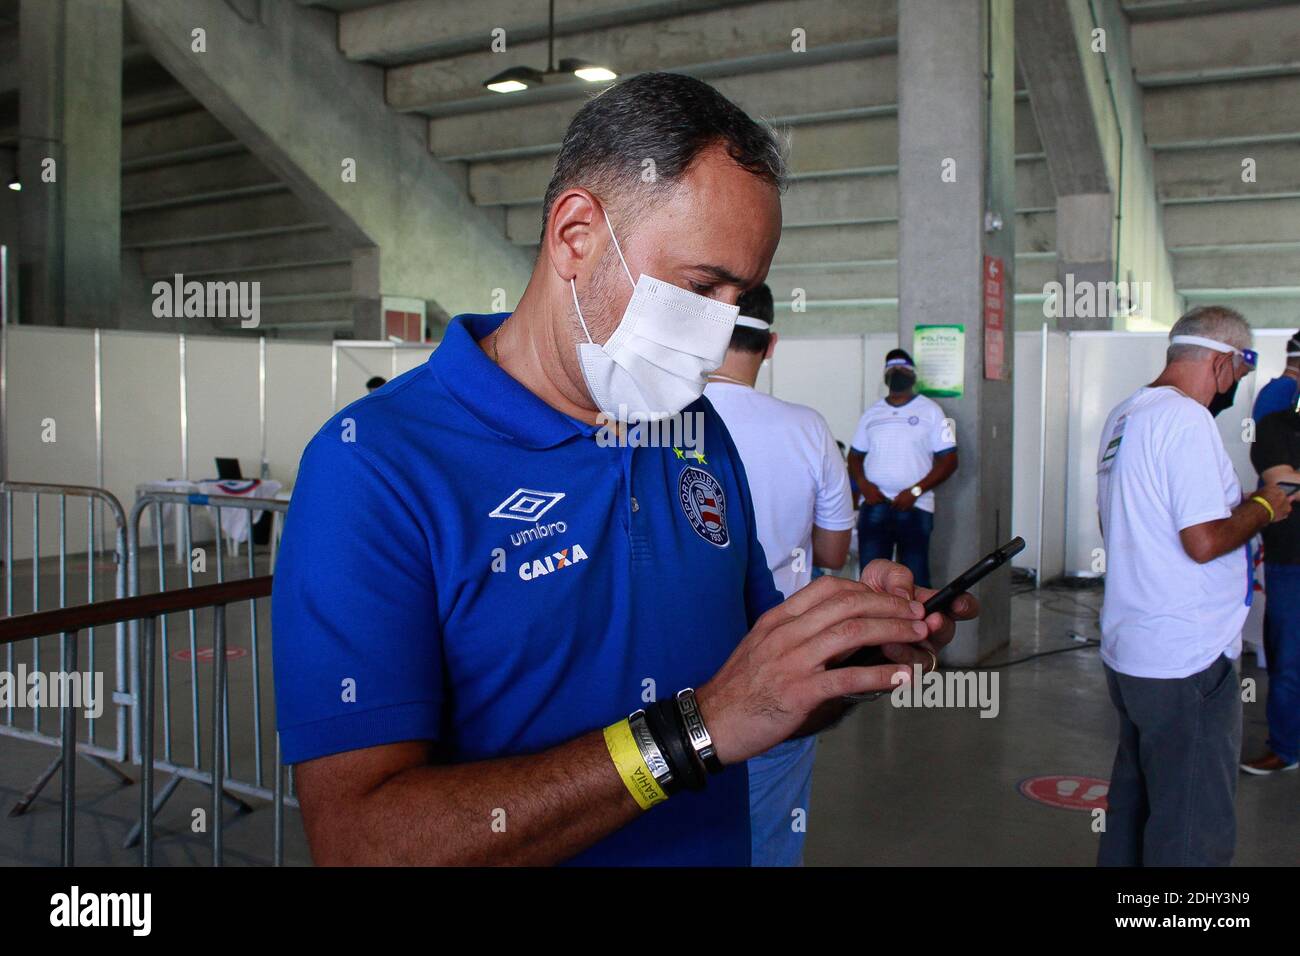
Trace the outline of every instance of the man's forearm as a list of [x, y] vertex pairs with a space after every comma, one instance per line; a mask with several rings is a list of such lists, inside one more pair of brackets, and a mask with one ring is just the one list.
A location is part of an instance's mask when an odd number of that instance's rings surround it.
[[1269, 511], [1259, 503], [1247, 497], [1231, 513], [1229, 517], [1216, 522], [1213, 528], [1208, 556], [1196, 558], [1203, 562], [1222, 556], [1241, 547], [1268, 524], [1271, 518]]
[[948, 479], [956, 470], [957, 461], [955, 453], [950, 453], [945, 455], [937, 456], [930, 471], [918, 483], [924, 492], [932, 490]]
[[610, 757], [602, 732], [596, 731], [538, 754], [447, 766], [415, 765], [393, 775], [369, 791], [319, 806], [300, 790], [307, 832], [315, 861], [321, 865], [547, 865], [566, 860], [633, 820], [643, 812], [622, 781]]
[[866, 479], [864, 465], [864, 456], [850, 451], [848, 456], [847, 463], [850, 476], [860, 492], [865, 492], [866, 488], [869, 483]]

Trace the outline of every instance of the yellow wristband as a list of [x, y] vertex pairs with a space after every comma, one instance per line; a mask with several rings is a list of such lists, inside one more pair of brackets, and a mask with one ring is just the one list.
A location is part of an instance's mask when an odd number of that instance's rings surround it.
[[1250, 497], [1250, 500], [1258, 503], [1264, 507], [1268, 514], [1271, 523], [1275, 519], [1275, 512], [1273, 508], [1266, 499], [1258, 495]]
[[651, 774], [643, 759], [627, 718], [604, 729], [604, 739], [611, 758], [625, 785], [643, 811], [667, 800], [667, 795]]

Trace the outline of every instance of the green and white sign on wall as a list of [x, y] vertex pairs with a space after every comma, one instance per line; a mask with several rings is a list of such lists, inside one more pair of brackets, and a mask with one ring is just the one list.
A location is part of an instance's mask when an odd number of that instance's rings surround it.
[[917, 392], [928, 396], [945, 397], [962, 397], [964, 386], [964, 325], [916, 325], [914, 332], [912, 351], [917, 370]]

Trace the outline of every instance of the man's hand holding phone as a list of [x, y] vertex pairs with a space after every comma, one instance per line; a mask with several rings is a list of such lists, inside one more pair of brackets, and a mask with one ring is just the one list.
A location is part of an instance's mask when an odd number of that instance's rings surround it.
[[[978, 615], [978, 601], [967, 593], [957, 597], [947, 614], [926, 612], [922, 604], [938, 592], [914, 586], [910, 570], [893, 562], [878, 559], [867, 565], [859, 581], [823, 576], [762, 616], [713, 678], [697, 690], [698, 703], [723, 764], [748, 759], [789, 738], [816, 732], [839, 718], [847, 707], [843, 697], [893, 689], [899, 671], [910, 677], [912, 663], [927, 664], [955, 636], [955, 620], [971, 619]], [[833, 666], [868, 645], [879, 647], [888, 662], [865, 666]]]

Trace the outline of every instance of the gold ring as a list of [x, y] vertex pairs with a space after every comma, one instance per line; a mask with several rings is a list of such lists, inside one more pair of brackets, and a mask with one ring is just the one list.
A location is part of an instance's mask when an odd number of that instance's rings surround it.
[[[932, 663], [929, 671], [933, 672], [933, 671], [937, 670], [938, 659], [936, 653], [928, 648], [921, 648], [931, 655]], [[923, 673], [928, 672], [923, 669]]]

